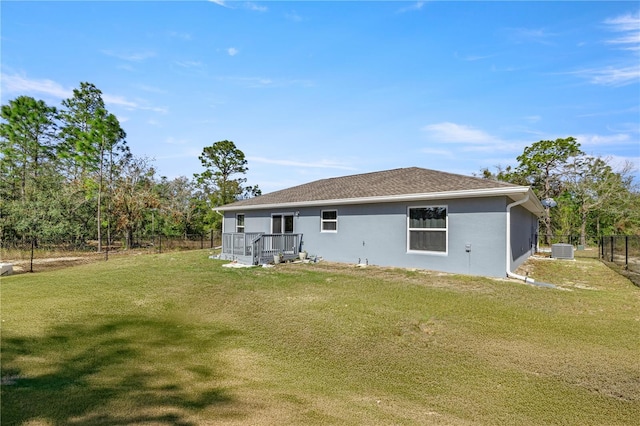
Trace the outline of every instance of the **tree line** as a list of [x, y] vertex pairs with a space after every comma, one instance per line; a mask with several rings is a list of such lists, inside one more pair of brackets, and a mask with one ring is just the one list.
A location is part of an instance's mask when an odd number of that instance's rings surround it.
[[[204, 170], [190, 178], [183, 176], [172, 179], [157, 175], [150, 159], [133, 155], [126, 142], [126, 133], [116, 117], [106, 109], [100, 89], [84, 81], [58, 108], [27, 96], [20, 96], [1, 107], [0, 138], [0, 246], [18, 242], [38, 244], [39, 240], [71, 242], [80, 246], [96, 240], [98, 251], [118, 238], [128, 247], [133, 247], [135, 236], [163, 235], [169, 237], [204, 233], [221, 229], [221, 218], [213, 209], [236, 200], [261, 195], [259, 187], [246, 186], [247, 161], [244, 154], [232, 141], [224, 140], [205, 147], [199, 157]], [[531, 186], [546, 207], [541, 223], [541, 231], [547, 244], [556, 235], [579, 235], [581, 244], [586, 244], [588, 237], [615, 234], [640, 234], [640, 193], [633, 180], [633, 169], [630, 162], [616, 172], [608, 159], [585, 154], [574, 137], [552, 140], [542, 140], [527, 147], [517, 159], [518, 166], [481, 170], [480, 177]]]
[[589, 237], [596, 238], [603, 235], [640, 235], [640, 193], [633, 177], [634, 167], [628, 161], [617, 172], [612, 166], [609, 159], [584, 153], [578, 141], [573, 136], [554, 140], [542, 140], [526, 147], [521, 155], [517, 157], [518, 164], [515, 168], [496, 166], [493, 171], [487, 168], [481, 170], [482, 177], [531, 187], [545, 207], [544, 214], [541, 220], [541, 231], [545, 243], [551, 243], [554, 235], [566, 235], [579, 236], [579, 244], [587, 245]]
[[59, 108], [28, 96], [19, 96], [1, 107], [0, 138], [0, 245], [5, 246], [12, 243], [31, 243], [37, 245], [39, 240], [67, 242], [80, 246], [96, 240], [98, 252], [116, 239], [121, 239], [126, 247], [133, 247], [135, 234], [174, 236], [206, 233], [213, 229], [220, 229], [221, 218], [214, 214], [213, 207], [260, 194], [259, 187], [243, 186], [247, 179], [234, 177], [247, 172], [247, 162], [242, 152], [230, 141], [220, 141], [204, 149], [200, 159], [205, 171], [190, 178], [184, 176], [171, 179], [157, 175], [150, 159], [133, 155], [126, 141], [126, 133], [115, 115], [107, 110], [100, 90], [91, 83], [82, 82], [69, 98], [62, 101]]

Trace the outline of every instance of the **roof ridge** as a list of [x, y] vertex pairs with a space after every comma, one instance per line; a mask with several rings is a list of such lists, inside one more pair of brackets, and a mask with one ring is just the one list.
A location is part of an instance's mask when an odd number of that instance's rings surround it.
[[[460, 174], [415, 166], [409, 167], [402, 167], [386, 170], [368, 172], [358, 173], [350, 175], [332, 177], [320, 179], [296, 186], [306, 185], [324, 181], [353, 178], [370, 175], [375, 175], [388, 174], [393, 172], [414, 170], [417, 171], [424, 171], [441, 175], [446, 175], [459, 178], [461, 177], [474, 180], [481, 182], [491, 182], [499, 185], [508, 186], [521, 186], [519, 185], [502, 181], [486, 179], [478, 176]], [[291, 187], [290, 189], [295, 187]]]
[[521, 186], [504, 182], [489, 180], [482, 178], [423, 168], [415, 167], [398, 168], [380, 171], [359, 173], [351, 175], [326, 178], [279, 190], [256, 197], [235, 202], [231, 204], [235, 207], [248, 206], [287, 204], [305, 202], [320, 202], [325, 201], [391, 198], [431, 194], [487, 192], [493, 190], [515, 189]]

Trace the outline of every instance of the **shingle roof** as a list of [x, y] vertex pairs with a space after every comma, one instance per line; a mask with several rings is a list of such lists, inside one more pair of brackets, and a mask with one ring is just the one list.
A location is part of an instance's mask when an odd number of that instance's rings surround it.
[[358, 199], [374, 199], [424, 194], [469, 191], [489, 192], [496, 190], [522, 189], [522, 187], [507, 183], [415, 167], [411, 167], [325, 179], [320, 180], [277, 191], [219, 207], [218, 210], [234, 210], [245, 207], [281, 205], [285, 206], [306, 203], [342, 200], [350, 200], [356, 203]]

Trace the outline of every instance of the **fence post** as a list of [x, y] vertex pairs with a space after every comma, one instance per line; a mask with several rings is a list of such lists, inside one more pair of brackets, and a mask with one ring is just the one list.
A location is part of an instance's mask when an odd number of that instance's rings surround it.
[[30, 258], [30, 270], [29, 272], [33, 273], [33, 265], [34, 255], [35, 239], [32, 235], [31, 237], [31, 241]]
[[604, 259], [604, 236], [601, 236], [599, 239], [599, 245], [600, 259]]
[[610, 261], [613, 262], [614, 262], [614, 236], [612, 236], [611, 235], [610, 240], [611, 256]]
[[161, 234], [157, 237], [159, 237], [159, 253], [162, 253], [162, 234]]
[[204, 234], [201, 234], [201, 249], [205, 248], [204, 247]]
[[625, 236], [625, 269], [628, 269], [628, 236]]
[[213, 249], [214, 247], [214, 236], [213, 231], [214, 233], [213, 228], [210, 232], [210, 248]]

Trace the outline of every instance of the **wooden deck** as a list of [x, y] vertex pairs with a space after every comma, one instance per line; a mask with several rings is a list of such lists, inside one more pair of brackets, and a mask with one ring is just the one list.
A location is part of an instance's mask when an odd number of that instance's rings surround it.
[[222, 249], [221, 258], [236, 261], [240, 263], [254, 265], [269, 263], [273, 262], [273, 255], [282, 254], [283, 260], [290, 260], [298, 258], [302, 241], [302, 234], [279, 234], [251, 233], [223, 233], [222, 238]]

